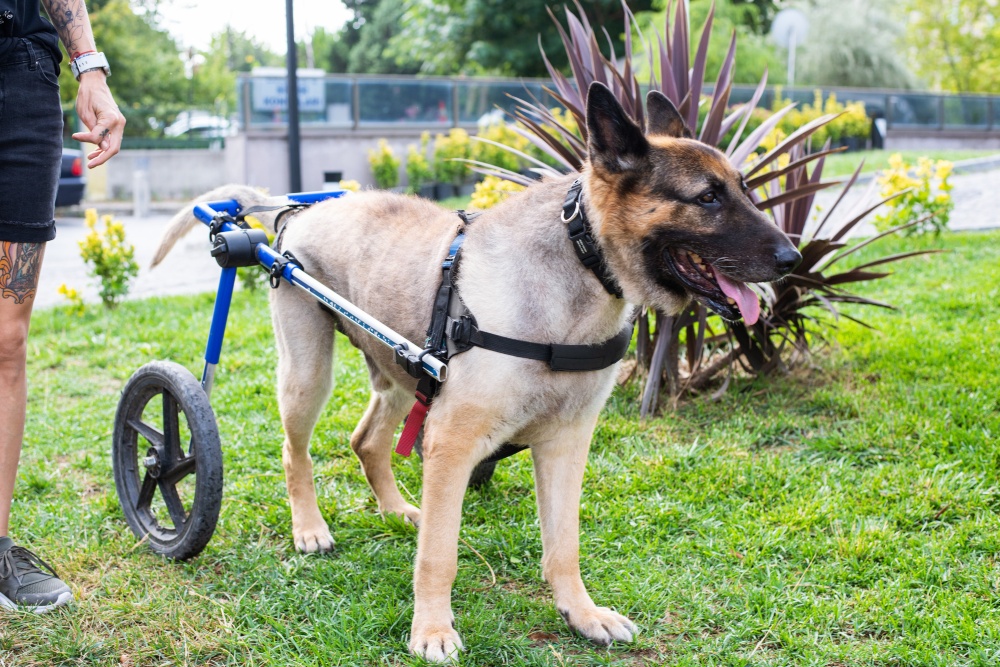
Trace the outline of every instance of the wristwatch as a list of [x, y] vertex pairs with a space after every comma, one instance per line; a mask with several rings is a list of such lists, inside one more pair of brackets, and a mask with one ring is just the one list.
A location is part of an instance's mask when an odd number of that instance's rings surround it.
[[73, 75], [79, 81], [81, 75], [86, 72], [99, 69], [104, 71], [107, 77], [111, 75], [111, 71], [106, 55], [102, 52], [100, 53], [92, 53], [81, 55], [71, 61], [70, 66]]

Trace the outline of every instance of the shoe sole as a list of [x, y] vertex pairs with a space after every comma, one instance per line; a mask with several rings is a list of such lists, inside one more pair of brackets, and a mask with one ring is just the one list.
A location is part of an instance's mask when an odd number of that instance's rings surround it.
[[60, 594], [54, 603], [43, 605], [27, 605], [19, 606], [2, 594], [0, 594], [0, 607], [10, 611], [24, 611], [37, 614], [41, 614], [66, 605], [73, 601], [73, 594], [69, 590]]

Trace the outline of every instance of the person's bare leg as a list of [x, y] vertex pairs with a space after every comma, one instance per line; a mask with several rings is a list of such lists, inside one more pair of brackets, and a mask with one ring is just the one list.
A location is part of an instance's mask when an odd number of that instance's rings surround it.
[[0, 242], [0, 537], [8, 534], [10, 513], [25, 424], [27, 388], [26, 377], [27, 339], [31, 313], [45, 246], [41, 243], [20, 243]]

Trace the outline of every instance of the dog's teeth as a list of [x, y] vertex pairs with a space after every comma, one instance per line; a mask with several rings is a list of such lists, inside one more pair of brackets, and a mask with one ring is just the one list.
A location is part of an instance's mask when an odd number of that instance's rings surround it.
[[694, 263], [701, 265], [701, 259], [699, 255], [695, 253], [691, 252], [693, 253], [690, 253], [690, 257]]
[[731, 297], [727, 297], [727, 302], [731, 305], [736, 305], [736, 300]]

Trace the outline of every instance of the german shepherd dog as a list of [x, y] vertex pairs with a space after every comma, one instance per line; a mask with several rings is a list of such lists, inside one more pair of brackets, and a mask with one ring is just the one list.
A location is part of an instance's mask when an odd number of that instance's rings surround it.
[[[270, 294], [278, 353], [277, 394], [285, 437], [282, 456], [291, 508], [294, 544], [301, 552], [326, 552], [334, 542], [317, 505], [308, 443], [330, 393], [335, 330], [341, 331], [365, 354], [372, 390], [369, 407], [349, 440], [383, 513], [402, 515], [420, 528], [414, 575], [415, 604], [409, 651], [435, 663], [454, 660], [462, 646], [451, 608], [463, 498], [472, 469], [505, 442], [531, 446], [543, 547], [542, 568], [557, 608], [572, 629], [599, 645], [631, 640], [637, 630], [629, 619], [592, 601], [581, 578], [579, 562], [579, 501], [590, 442], [600, 412], [616, 381], [617, 366], [586, 372], [553, 372], [545, 363], [476, 348], [451, 358], [448, 376], [424, 424], [422, 509], [409, 504], [398, 490], [390, 465], [394, 433], [412, 405], [416, 381], [394, 362], [393, 351], [337, 315], [333, 317], [301, 290], [283, 283]], [[562, 205], [575, 175], [546, 179], [486, 211], [468, 227], [457, 283], [458, 293], [483, 330], [521, 340], [555, 344], [594, 344], [610, 339], [628, 323], [636, 303], [676, 315], [694, 298], [727, 319], [757, 319], [758, 298], [744, 283], [774, 281], [792, 270], [801, 258], [789, 239], [750, 201], [742, 175], [720, 151], [694, 140], [672, 103], [658, 91], [649, 93], [646, 133], [632, 121], [607, 87], [594, 83], [588, 97], [589, 161], [582, 171], [583, 203], [606, 266], [625, 296], [613, 297], [577, 258], [561, 218]], [[455, 213], [415, 197], [372, 191], [315, 204], [288, 222], [281, 247], [291, 251], [309, 274], [411, 340], [423, 341], [441, 276], [440, 265], [461, 224]], [[203, 195], [199, 201], [235, 198], [245, 207], [275, 201], [248, 187], [228, 186]], [[178, 214], [167, 231], [154, 265], [195, 222], [190, 207]]]

